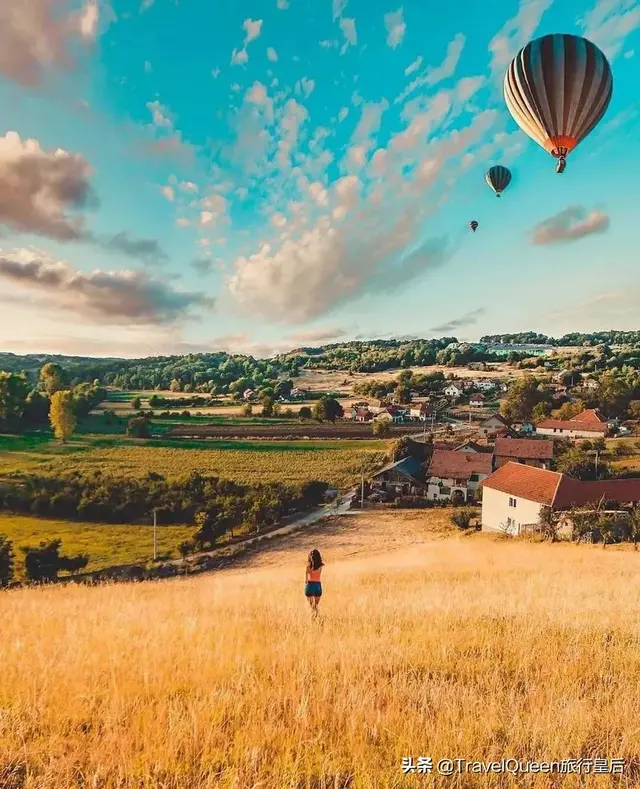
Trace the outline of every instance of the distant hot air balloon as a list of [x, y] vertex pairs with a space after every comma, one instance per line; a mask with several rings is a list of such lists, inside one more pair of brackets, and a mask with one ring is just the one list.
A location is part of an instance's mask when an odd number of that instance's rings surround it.
[[486, 182], [495, 193], [497, 197], [500, 197], [501, 192], [510, 184], [512, 176], [509, 169], [501, 165], [497, 165], [490, 168], [485, 175]]
[[469, 226], [473, 232], [475, 232], [478, 226], [478, 222], [476, 220], [472, 220], [469, 224]]
[[504, 81], [504, 97], [510, 113], [523, 131], [558, 160], [556, 171], [562, 174], [566, 165], [566, 157], [593, 129], [604, 115], [611, 100], [613, 83], [610, 65], [601, 50], [585, 38], [567, 34], [552, 34], [533, 40], [520, 50], [507, 69]]

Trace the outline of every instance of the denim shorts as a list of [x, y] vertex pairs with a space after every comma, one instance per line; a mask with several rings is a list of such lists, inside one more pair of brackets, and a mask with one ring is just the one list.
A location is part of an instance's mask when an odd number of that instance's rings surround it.
[[322, 597], [322, 589], [321, 582], [307, 582], [305, 585], [305, 596], [310, 597]]

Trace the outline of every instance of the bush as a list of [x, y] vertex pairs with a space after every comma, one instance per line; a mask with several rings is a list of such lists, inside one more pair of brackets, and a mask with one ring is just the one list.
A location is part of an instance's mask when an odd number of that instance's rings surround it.
[[42, 541], [38, 547], [21, 547], [22, 551], [25, 555], [25, 572], [29, 581], [46, 583], [58, 580], [58, 572], [65, 571], [74, 573], [86, 567], [90, 558], [86, 555], [66, 556], [60, 556], [60, 550], [62, 542], [59, 538], [50, 542]]
[[456, 511], [451, 515], [451, 520], [453, 524], [461, 530], [470, 529], [472, 520], [477, 516], [474, 510], [469, 508], [464, 508]]
[[14, 562], [13, 543], [4, 535], [0, 534], [0, 586], [6, 586], [13, 580], [14, 566]]
[[152, 438], [151, 427], [151, 423], [148, 417], [139, 416], [129, 420], [127, 428], [127, 435], [134, 438]]
[[400, 496], [393, 501], [393, 506], [400, 509], [424, 509], [433, 507], [433, 503], [424, 497], [414, 496]]

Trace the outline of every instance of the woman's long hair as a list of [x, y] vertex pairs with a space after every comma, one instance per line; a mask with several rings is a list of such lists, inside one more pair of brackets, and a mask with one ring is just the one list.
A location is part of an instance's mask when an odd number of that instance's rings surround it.
[[316, 549], [312, 549], [309, 554], [307, 566], [309, 570], [315, 571], [321, 568], [324, 564], [320, 552]]

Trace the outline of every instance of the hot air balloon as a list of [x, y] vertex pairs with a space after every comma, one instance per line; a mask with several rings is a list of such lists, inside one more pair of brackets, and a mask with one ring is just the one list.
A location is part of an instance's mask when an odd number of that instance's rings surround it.
[[485, 179], [490, 188], [494, 191], [497, 197], [500, 197], [501, 192], [505, 190], [511, 181], [512, 175], [508, 168], [500, 165], [497, 165], [490, 168], [485, 175]]
[[510, 113], [523, 131], [558, 160], [556, 171], [562, 174], [566, 165], [566, 157], [593, 129], [604, 115], [611, 100], [613, 83], [610, 65], [601, 50], [585, 38], [567, 34], [552, 34], [531, 41], [516, 55], [506, 72], [504, 82], [504, 97]]
[[476, 220], [472, 220], [469, 224], [469, 226], [474, 233], [475, 233], [476, 230], [478, 226], [478, 222]]

